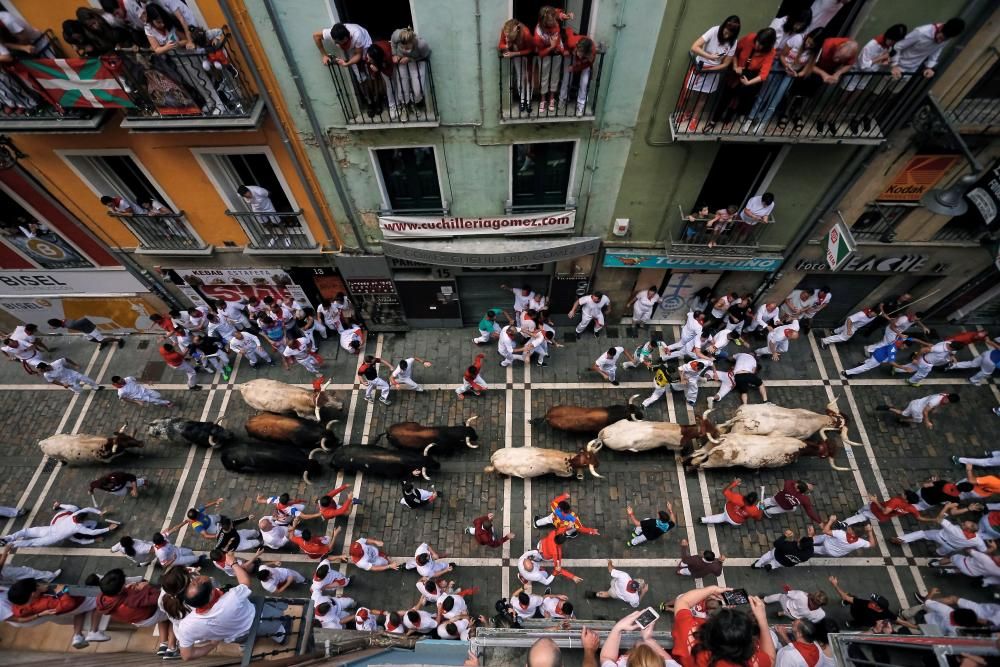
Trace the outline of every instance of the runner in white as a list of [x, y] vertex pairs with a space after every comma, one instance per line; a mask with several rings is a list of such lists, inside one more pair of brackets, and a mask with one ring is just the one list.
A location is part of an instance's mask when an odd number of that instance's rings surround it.
[[669, 386], [672, 391], [684, 391], [686, 400], [688, 405], [695, 406], [699, 391], [698, 387], [699, 381], [714, 364], [711, 360], [703, 359], [686, 363], [679, 367], [680, 378], [677, 382], [672, 382]]
[[833, 334], [823, 338], [820, 341], [821, 347], [825, 348], [829, 345], [848, 341], [857, 331], [877, 317], [875, 310], [871, 308], [866, 308], [851, 315], [846, 319], [844, 324], [834, 330]]
[[890, 406], [877, 406], [876, 409], [886, 409], [899, 416], [901, 422], [917, 424], [925, 423], [928, 428], [934, 428], [930, 416], [931, 412], [943, 405], [960, 402], [960, 395], [952, 393], [938, 393], [913, 400], [903, 410]]
[[534, 582], [538, 582], [548, 586], [555, 580], [555, 574], [549, 574], [541, 565], [544, 559], [541, 553], [537, 550], [531, 550], [524, 553], [518, 560], [518, 576], [522, 583]]
[[119, 376], [112, 376], [112, 384], [117, 390], [118, 397], [122, 400], [140, 405], [150, 404], [168, 407], [172, 407], [173, 403], [163, 398], [158, 392], [147, 387], [138, 382], [134, 377], [130, 376], [123, 378]]
[[343, 349], [353, 354], [360, 354], [364, 346], [364, 334], [360, 326], [355, 324], [344, 329], [340, 335], [340, 344]]
[[530, 286], [526, 284], [519, 288], [512, 288], [504, 284], [500, 284], [500, 289], [512, 291], [514, 298], [513, 308], [514, 314], [514, 323], [520, 323], [523, 311], [529, 309], [529, 304], [531, 300], [535, 295]]
[[44, 378], [50, 383], [67, 388], [77, 394], [82, 392], [81, 383], [89, 386], [96, 390], [103, 390], [102, 386], [89, 377], [77, 371], [79, 365], [65, 358], [59, 358], [47, 363], [43, 362], [39, 363], [36, 368], [42, 373]]
[[957, 362], [956, 352], [965, 347], [965, 343], [948, 341], [942, 341], [923, 348], [918, 352], [914, 361], [892, 371], [908, 372], [914, 374], [906, 381], [912, 386], [920, 386], [921, 381], [926, 378], [934, 367], [949, 364], [953, 364]]
[[424, 391], [422, 386], [412, 379], [413, 367], [415, 362], [422, 363], [424, 367], [429, 367], [433, 364], [428, 360], [416, 357], [402, 359], [390, 375], [390, 381], [393, 387], [398, 389], [402, 386], [406, 386], [415, 391], [420, 392]]
[[633, 324], [638, 327], [647, 325], [651, 319], [653, 311], [656, 306], [662, 299], [655, 286], [650, 286], [649, 288], [637, 291], [626, 304], [626, 307], [632, 306], [633, 310]]
[[575, 317], [577, 310], [581, 310], [581, 320], [576, 329], [578, 339], [590, 324], [594, 320], [594, 334], [597, 338], [605, 325], [604, 310], [610, 307], [610, 299], [600, 291], [596, 291], [580, 298], [573, 304], [568, 314], [570, 319]]
[[515, 346], [514, 337], [517, 333], [514, 325], [509, 325], [500, 331], [498, 339], [498, 352], [502, 358], [500, 365], [504, 367], [511, 366], [515, 360], [523, 360], [523, 358], [514, 354]]
[[290, 340], [281, 354], [286, 358], [293, 360], [312, 374], [317, 377], [322, 377], [322, 373], [319, 368], [319, 364], [311, 351], [310, 339], [304, 336], [303, 337]]
[[822, 528], [822, 534], [814, 537], [814, 555], [830, 557], [844, 557], [855, 551], [873, 546], [875, 542], [872, 524], [866, 524], [866, 538], [861, 538], [857, 536], [853, 528], [849, 526], [843, 529], [836, 529], [832, 527], [836, 521], [836, 515], [831, 515]]
[[620, 599], [633, 608], [637, 608], [642, 598], [648, 591], [648, 585], [642, 579], [632, 579], [628, 573], [615, 568], [612, 561], [608, 560], [607, 566], [611, 577], [610, 585], [608, 591], [600, 591], [586, 596], [606, 599], [615, 598]]
[[771, 303], [765, 303], [758, 307], [754, 320], [750, 325], [746, 327], [746, 331], [751, 332], [755, 331], [759, 328], [769, 330], [780, 323], [780, 310], [777, 304]]
[[262, 359], [269, 365], [273, 365], [273, 361], [261, 343], [258, 337], [250, 333], [237, 330], [229, 341], [229, 347], [235, 354], [243, 354], [248, 361], [251, 368], [256, 368]]
[[15, 548], [40, 547], [51, 546], [67, 540], [80, 544], [90, 544], [95, 541], [88, 536], [101, 536], [119, 527], [119, 522], [107, 520], [109, 527], [97, 528], [97, 522], [91, 519], [83, 519], [84, 515], [89, 514], [100, 516], [105, 515], [100, 509], [93, 507], [80, 508], [74, 505], [55, 503], [52, 508], [58, 510], [51, 520], [49, 525], [26, 528], [0, 538], [0, 546], [11, 546]]
[[622, 346], [616, 346], [608, 349], [606, 353], [597, 358], [591, 368], [612, 384], [616, 386], [620, 383], [617, 380], [617, 364], [620, 357], [624, 354], [627, 359], [634, 364], [635, 360], [634, 356]]
[[263, 589], [270, 593], [277, 594], [281, 593], [294, 584], [304, 583], [305, 579], [303, 575], [294, 570], [280, 566], [281, 561], [276, 561], [260, 565], [257, 572], [257, 577], [260, 582]]

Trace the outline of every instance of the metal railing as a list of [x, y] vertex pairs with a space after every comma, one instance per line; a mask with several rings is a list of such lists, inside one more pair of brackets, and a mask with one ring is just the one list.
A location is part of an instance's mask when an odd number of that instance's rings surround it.
[[1000, 50], [991, 45], [976, 63], [974, 71], [966, 72], [961, 80], [965, 89], [960, 99], [946, 110], [947, 117], [962, 133], [989, 134], [1000, 131], [1000, 100], [993, 91], [1000, 76]]
[[978, 241], [988, 234], [988, 230], [980, 222], [976, 221], [970, 222], [967, 226], [957, 222], [953, 219], [934, 234], [932, 241], [960, 242], [965, 242], [974, 243]]
[[205, 48], [190, 50], [181, 48], [158, 55], [147, 49], [121, 49], [116, 51], [116, 59], [111, 61], [114, 74], [136, 107], [125, 111], [129, 117], [173, 119], [199, 117], [224, 118], [245, 118], [251, 116], [259, 96], [248, 86], [247, 68], [236, 58], [237, 50], [230, 47], [230, 33], [224, 29], [222, 39]]
[[374, 74], [364, 62], [347, 67], [342, 67], [333, 62], [328, 67], [337, 98], [348, 126], [381, 126], [391, 124], [422, 123], [435, 123], [439, 121], [431, 63], [430, 59], [394, 65], [392, 75]]
[[192, 231], [183, 211], [176, 213], [157, 215], [148, 214], [136, 215], [122, 215], [109, 212], [108, 215], [118, 220], [128, 228], [137, 238], [142, 249], [175, 251], [192, 250], [201, 250], [207, 247], [203, 241]]
[[699, 140], [724, 137], [826, 141], [882, 141], [894, 129], [909, 118], [917, 107], [917, 102], [929, 89], [932, 81], [917, 75], [906, 75], [897, 80], [887, 72], [849, 71], [835, 84], [825, 84], [816, 74], [803, 79], [786, 76], [777, 62], [765, 82], [755, 86], [742, 86], [732, 70], [713, 72], [705, 71], [692, 59], [670, 118], [673, 135], [677, 140]]
[[312, 249], [317, 246], [308, 236], [302, 216], [302, 209], [292, 212], [274, 212], [262, 213], [225, 211], [226, 215], [235, 218], [240, 224], [250, 241], [250, 247], [259, 250], [303, 250]]
[[508, 57], [498, 55], [500, 106], [500, 119], [510, 121], [546, 121], [563, 118], [592, 118], [595, 114], [604, 56], [603, 51], [598, 51], [592, 64], [577, 71], [575, 56], [550, 55], [542, 57], [532, 55]]
[[672, 248], [680, 250], [686, 249], [701, 254], [750, 254], [759, 247], [759, 240], [767, 226], [777, 221], [770, 215], [768, 223], [759, 223], [751, 226], [741, 223], [739, 211], [727, 222], [716, 221], [710, 228], [707, 223], [713, 219], [686, 214], [679, 205], [678, 210], [682, 226], [678, 236], [672, 243]]

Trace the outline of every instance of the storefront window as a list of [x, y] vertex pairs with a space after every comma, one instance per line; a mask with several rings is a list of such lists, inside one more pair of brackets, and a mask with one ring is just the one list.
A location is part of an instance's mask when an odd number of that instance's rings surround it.
[[546, 142], [542, 143], [518, 144], [513, 146], [513, 193], [513, 207], [520, 210], [554, 208], [564, 208], [566, 203], [575, 142]]
[[430, 147], [381, 149], [375, 151], [382, 179], [386, 203], [393, 212], [441, 211], [443, 208], [434, 149]]
[[891, 242], [895, 239], [895, 230], [907, 215], [918, 207], [914, 204], [909, 205], [897, 204], [883, 204], [872, 202], [851, 228], [852, 233], [855, 239], [872, 241]]
[[5, 189], [0, 188], [0, 240], [20, 255], [41, 268], [52, 269], [88, 268], [94, 265], [43, 220], [39, 218], [8, 193]]

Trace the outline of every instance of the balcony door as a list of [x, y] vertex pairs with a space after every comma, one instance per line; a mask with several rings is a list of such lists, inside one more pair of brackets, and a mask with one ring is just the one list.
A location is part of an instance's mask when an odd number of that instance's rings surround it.
[[721, 145], [700, 192], [695, 200], [687, 203], [694, 212], [706, 205], [712, 211], [724, 208], [731, 204], [740, 207], [752, 196], [759, 194], [765, 190], [773, 173], [781, 146], [773, 144], [748, 144], [726, 143]]
[[245, 202], [236, 190], [242, 185], [261, 187], [268, 191], [276, 211], [293, 211], [297, 209], [286, 182], [273, 160], [273, 156], [266, 149], [249, 147], [245, 149], [197, 149], [196, 154], [223, 200], [231, 211], [244, 212], [250, 211]]
[[414, 25], [409, 0], [382, 0], [376, 3], [369, 0], [334, 0], [334, 4], [339, 21], [343, 23], [354, 23], [363, 26], [369, 33], [373, 40], [389, 40], [392, 33], [396, 29]]
[[149, 173], [130, 151], [96, 154], [84, 154], [66, 151], [61, 154], [63, 158], [97, 196], [121, 196], [136, 204], [143, 200], [154, 199], [162, 203], [172, 210], [177, 210], [164, 190], [156, 184]]

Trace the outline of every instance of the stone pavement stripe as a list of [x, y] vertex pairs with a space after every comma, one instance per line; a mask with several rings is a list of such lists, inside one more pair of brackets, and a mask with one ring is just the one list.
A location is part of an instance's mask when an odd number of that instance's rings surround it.
[[[879, 470], [878, 464], [852, 391], [849, 382], [842, 385], [850, 409], [869, 460], [870, 471], [874, 476], [884, 499], [889, 496], [887, 488]], [[886, 569], [902, 609], [907, 607], [907, 598], [895, 566], [886, 565]], [[828, 377], [825, 365], [820, 354], [817, 342], [811, 330], [808, 335], [808, 340], [821, 375], [824, 380]], [[883, 557], [889, 556], [887, 541], [880, 522], [873, 522], [872, 527], [878, 543], [878, 549]], [[863, 477], [858, 466], [851, 465], [852, 473], [861, 495], [861, 507], [869, 496]], [[838, 376], [842, 370], [836, 348], [834, 345], [832, 351], [835, 366]], [[826, 390], [829, 397], [834, 399], [833, 388], [827, 385]], [[893, 522], [895, 529], [900, 530], [899, 520], [894, 517]], [[905, 556], [912, 556], [907, 545], [904, 549]], [[918, 584], [922, 586], [922, 580], [918, 580]], [[921, 576], [916, 572], [916, 577]]]
[[[343, 444], [349, 444], [351, 441], [355, 416], [360, 394], [357, 390], [359, 386], [359, 378], [357, 374], [357, 370], [360, 366], [364, 356], [360, 354], [355, 356], [354, 373], [353, 375], [354, 383], [350, 385], [335, 385], [331, 384], [328, 388], [337, 386], [348, 389], [350, 393], [349, 397], [344, 434], [342, 440]], [[345, 474], [343, 470], [338, 470], [331, 490], [338, 488], [343, 485]], [[332, 521], [327, 524], [326, 536], [332, 538], [336, 522]], [[342, 573], [346, 571], [346, 563], [339, 568]]]
[[[508, 388], [505, 390], [504, 427], [504, 448], [513, 447], [513, 391], [511, 387], [513, 383], [513, 370], [512, 365], [505, 368], [505, 383]], [[511, 477], [504, 477], [503, 484], [502, 518], [504, 535], [508, 534], [511, 530], [512, 482]], [[502, 573], [501, 589], [502, 597], [509, 598], [511, 592], [510, 579], [506, 566]], [[511, 541], [505, 542], [502, 546], [501, 551], [503, 562], [507, 563], [511, 556], [510, 545]], [[524, 537], [525, 543], [527, 543], [527, 537]]]

